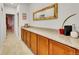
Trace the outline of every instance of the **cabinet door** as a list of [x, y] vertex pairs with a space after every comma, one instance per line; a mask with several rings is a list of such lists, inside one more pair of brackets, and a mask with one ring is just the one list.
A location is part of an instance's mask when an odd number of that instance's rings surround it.
[[27, 44], [27, 39], [26, 41], [27, 37], [27, 32], [28, 31], [24, 30], [24, 43]]
[[31, 33], [31, 49], [34, 54], [37, 54], [37, 35], [35, 33]]
[[72, 55], [73, 54], [74, 56], [75, 52], [75, 49], [74, 49], [70, 47], [60, 43], [55, 41], [49, 40], [49, 54], [52, 55], [52, 54], [55, 55]]
[[30, 42], [31, 37], [30, 39], [31, 35], [30, 37], [30, 33], [31, 32], [27, 31], [27, 35], [26, 40], [27, 45], [30, 49], [31, 44], [30, 46], [31, 43]]
[[38, 38], [38, 55], [48, 55], [48, 39], [44, 37], [39, 35]]
[[24, 42], [24, 29], [21, 29], [21, 38]]

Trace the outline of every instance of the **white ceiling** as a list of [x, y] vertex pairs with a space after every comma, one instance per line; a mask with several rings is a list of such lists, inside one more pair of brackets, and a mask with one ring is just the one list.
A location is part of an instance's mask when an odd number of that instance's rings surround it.
[[4, 3], [4, 6], [7, 7], [16, 8], [18, 4], [19, 3]]
[[16, 8], [19, 4], [30, 5], [30, 3], [4, 3], [4, 6], [7, 7]]

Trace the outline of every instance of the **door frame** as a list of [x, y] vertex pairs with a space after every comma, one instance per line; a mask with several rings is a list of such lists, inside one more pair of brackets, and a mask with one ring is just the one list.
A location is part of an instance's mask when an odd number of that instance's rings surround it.
[[[10, 14], [6, 13], [5, 16], [5, 26], [6, 24], [6, 19], [7, 15], [13, 15], [14, 20], [15, 22], [15, 14]], [[6, 27], [6, 37], [7, 35], [7, 25]]]
[[18, 30], [17, 28], [18, 32], [18, 38], [19, 36], [19, 12], [17, 12], [17, 24]]
[[[6, 29], [7, 31], [6, 26], [6, 14], [10, 14], [14, 15], [14, 22], [17, 22], [17, 24], [16, 24], [18, 28], [17, 29], [18, 33], [16, 34], [15, 29], [14, 27], [14, 32], [16, 35], [18, 34], [17, 38], [18, 37], [19, 39], [19, 12], [17, 13], [5, 13], [5, 31], [6, 33], [5, 34], [7, 39], [7, 33]], [[15, 27], [15, 23], [14, 26]]]
[[[7, 22], [7, 17], [8, 15], [12, 16], [13, 18], [12, 20], [13, 20], [13, 23], [14, 23], [15, 20], [14, 20], [14, 14], [6, 14], [6, 22]], [[6, 26], [6, 32], [7, 32], [7, 26]], [[14, 29], [14, 26], [13, 26], [13, 29]], [[15, 25], [13, 24], [13, 25]]]

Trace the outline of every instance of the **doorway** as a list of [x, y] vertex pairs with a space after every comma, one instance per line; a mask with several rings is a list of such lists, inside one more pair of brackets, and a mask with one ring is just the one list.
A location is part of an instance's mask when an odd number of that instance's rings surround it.
[[6, 14], [6, 32], [14, 32], [14, 15], [12, 14]]

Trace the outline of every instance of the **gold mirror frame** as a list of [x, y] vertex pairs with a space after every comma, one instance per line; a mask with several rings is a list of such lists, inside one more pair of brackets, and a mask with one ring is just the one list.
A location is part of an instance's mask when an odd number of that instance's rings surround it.
[[[37, 11], [33, 13], [33, 20], [45, 20], [54, 19], [58, 18], [58, 3], [56, 3], [50, 6], [48, 6]], [[51, 10], [55, 13], [53, 15], [45, 17], [40, 18], [39, 16], [39, 18], [35, 18], [35, 15], [40, 12], [50, 9], [53, 8], [55, 10]], [[40, 16], [44, 16], [46, 15], [42, 15]]]

